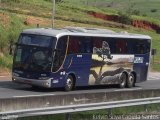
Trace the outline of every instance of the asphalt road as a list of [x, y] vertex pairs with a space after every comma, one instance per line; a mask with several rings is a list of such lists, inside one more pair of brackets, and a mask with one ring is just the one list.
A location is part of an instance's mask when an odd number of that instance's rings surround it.
[[91, 93], [96, 91], [97, 92], [102, 92], [119, 91], [130, 91], [144, 89], [160, 89], [160, 73], [151, 73], [149, 77], [149, 80], [145, 82], [141, 83], [137, 83], [135, 88], [130, 88], [120, 89], [116, 87], [118, 86], [109, 86], [93, 87], [89, 87], [77, 88], [76, 90], [69, 92], [65, 92], [61, 89], [34, 89], [27, 85], [23, 85], [14, 83], [11, 82], [11, 78], [6, 76], [0, 76], [0, 98], [4, 98], [21, 97], [39, 96], [57, 95], [70, 94], [77, 93]]

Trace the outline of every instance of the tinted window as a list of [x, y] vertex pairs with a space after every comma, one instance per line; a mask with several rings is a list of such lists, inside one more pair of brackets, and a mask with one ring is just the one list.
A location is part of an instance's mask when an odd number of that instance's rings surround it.
[[102, 42], [103, 38], [93, 38], [93, 47], [100, 48], [102, 48]]
[[54, 38], [49, 36], [35, 35], [26, 34], [22, 34], [19, 40], [19, 44], [29, 45], [33, 45], [43, 47], [50, 47], [53, 45], [53, 41], [55, 44], [55, 42]]
[[72, 37], [74, 36], [70, 37], [68, 52], [69, 54], [78, 53], [92, 53], [94, 52], [94, 48], [102, 48], [103, 42], [103, 41], [107, 42], [108, 46], [110, 50], [111, 54], [144, 54], [149, 52], [150, 50], [150, 40], [143, 40], [135, 39], [117, 38], [112, 38], [94, 37]]
[[69, 37], [69, 41], [68, 50], [68, 54], [70, 54], [79, 53], [80, 51], [80, 39], [82, 38], [78, 37]]
[[150, 52], [150, 40], [136, 40], [132, 39], [134, 40], [128, 40], [128, 53], [131, 54], [145, 54]]
[[18, 47], [17, 45], [17, 49], [15, 55], [14, 62], [14, 66], [13, 68], [21, 70], [34, 71], [51, 71], [52, 59], [52, 50], [50, 49], [37, 47], [27, 46], [23, 46], [19, 45]]
[[128, 51], [127, 41], [125, 40], [120, 39], [115, 41], [116, 47], [116, 53], [119, 54], [126, 54]]
[[92, 37], [85, 37], [81, 39], [80, 42], [80, 53], [92, 53], [93, 51], [93, 42], [91, 38]]
[[67, 47], [68, 39], [68, 37], [66, 36], [62, 37], [58, 40], [57, 46], [55, 52], [54, 60], [53, 65], [53, 70], [52, 68], [53, 72], [54, 72], [58, 70], [62, 65], [65, 59]]
[[71, 36], [69, 40], [68, 50], [68, 54], [83, 53], [92, 53], [93, 49], [93, 43], [91, 38], [89, 37], [83, 37]]
[[112, 54], [144, 54], [150, 52], [150, 40], [146, 40], [132, 39], [115, 38], [104, 38], [107, 43], [108, 43]]

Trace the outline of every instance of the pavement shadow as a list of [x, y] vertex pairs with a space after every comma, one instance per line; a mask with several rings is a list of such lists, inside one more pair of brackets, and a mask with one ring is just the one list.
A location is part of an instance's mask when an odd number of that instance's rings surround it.
[[[51, 89], [47, 88], [37, 87], [33, 87], [29, 85], [14, 83], [11, 81], [0, 81], [0, 88], [6, 88], [12, 90], [28, 91], [29, 92], [42, 92], [46, 93], [47, 91], [47, 93], [52, 92], [64, 92], [64, 89], [62, 88], [49, 88]], [[78, 87], [75, 89], [73, 90], [76, 91], [84, 91], [88, 90], [92, 91], [99, 90], [107, 90], [111, 91], [117, 89], [121, 89], [116, 85], [99, 85], [97, 86], [92, 86]], [[136, 88], [138, 87], [140, 86], [136, 86]]]

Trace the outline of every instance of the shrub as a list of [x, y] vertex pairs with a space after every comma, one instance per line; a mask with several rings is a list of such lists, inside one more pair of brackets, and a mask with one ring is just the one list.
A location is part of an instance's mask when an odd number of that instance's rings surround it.
[[125, 24], [131, 25], [132, 21], [131, 17], [130, 16], [130, 15], [120, 12], [118, 13], [119, 17], [119, 22]]
[[133, 10], [132, 13], [132, 15], [140, 15], [140, 11], [138, 10]]
[[151, 12], [157, 12], [157, 9], [151, 9]]

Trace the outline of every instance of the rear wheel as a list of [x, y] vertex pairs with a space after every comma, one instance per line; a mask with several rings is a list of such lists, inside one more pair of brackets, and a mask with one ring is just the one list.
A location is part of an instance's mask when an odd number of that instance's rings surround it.
[[127, 87], [130, 88], [135, 86], [135, 77], [133, 73], [131, 73], [128, 78], [127, 83]]
[[72, 76], [70, 74], [67, 78], [64, 89], [66, 90], [64, 91], [71, 91], [73, 89], [74, 85], [74, 80]]
[[125, 88], [127, 80], [127, 75], [124, 73], [122, 73], [120, 77], [119, 89], [120, 88]]

